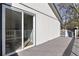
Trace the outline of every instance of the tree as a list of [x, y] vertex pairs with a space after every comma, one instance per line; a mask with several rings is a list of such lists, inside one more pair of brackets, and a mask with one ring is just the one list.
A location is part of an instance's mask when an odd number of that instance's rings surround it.
[[62, 26], [66, 29], [72, 29], [76, 27], [78, 27], [79, 29], [79, 11], [78, 13], [79, 8], [75, 8], [74, 5], [70, 5], [66, 8], [70, 10], [68, 11], [66, 16], [69, 16], [70, 20], [68, 22], [64, 22], [66, 23]]

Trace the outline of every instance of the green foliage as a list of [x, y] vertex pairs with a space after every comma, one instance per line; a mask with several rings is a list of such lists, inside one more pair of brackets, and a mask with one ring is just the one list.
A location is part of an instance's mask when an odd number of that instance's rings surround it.
[[67, 29], [72, 29], [78, 27], [79, 29], [79, 21], [76, 19], [72, 20], [68, 21], [70, 22], [64, 24], [64, 28]]
[[[79, 8], [73, 7], [75, 6], [70, 6], [67, 8], [71, 7], [72, 11], [73, 10], [71, 15], [75, 15], [73, 17], [71, 16], [70, 20], [66, 23], [65, 21], [65, 24], [63, 26], [63, 28], [68, 29], [72, 29], [78, 27], [79, 29]], [[74, 19], [71, 19], [72, 18]]]

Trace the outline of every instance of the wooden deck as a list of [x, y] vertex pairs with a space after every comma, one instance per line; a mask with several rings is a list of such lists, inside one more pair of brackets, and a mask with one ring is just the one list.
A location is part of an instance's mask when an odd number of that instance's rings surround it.
[[12, 55], [14, 56], [18, 55], [19, 56], [56, 56], [69, 55], [70, 53], [71, 48], [72, 49], [71, 45], [73, 44], [70, 44], [74, 42], [72, 42], [72, 38], [66, 37], [60, 37], [53, 39], [40, 45], [27, 49], [22, 51]]

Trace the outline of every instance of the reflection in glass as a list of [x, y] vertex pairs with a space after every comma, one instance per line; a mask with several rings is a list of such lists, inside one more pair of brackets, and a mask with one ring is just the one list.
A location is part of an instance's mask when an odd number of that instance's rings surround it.
[[9, 53], [21, 48], [22, 43], [21, 45], [22, 40], [21, 35], [22, 37], [21, 32], [21, 24], [22, 20], [21, 22], [22, 17], [21, 13], [16, 11], [11, 10], [6, 8], [6, 14], [5, 12], [6, 16], [5, 14], [6, 23], [5, 21], [6, 25], [5, 23], [6, 29], [5, 27], [6, 35], [6, 53]]
[[32, 16], [25, 14], [24, 15], [24, 45], [25, 47], [33, 44], [33, 16]]

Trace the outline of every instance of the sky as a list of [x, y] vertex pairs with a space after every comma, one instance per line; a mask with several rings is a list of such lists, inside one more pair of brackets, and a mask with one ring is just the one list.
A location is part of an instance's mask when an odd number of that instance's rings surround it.
[[[61, 4], [61, 3], [56, 3], [55, 5], [56, 5], [57, 8], [59, 12], [59, 13], [61, 15], [63, 21], [65, 22], [67, 20], [69, 19], [68, 13], [70, 12], [70, 9], [65, 6], [64, 6], [64, 4]], [[65, 4], [66, 4], [66, 3]]]

